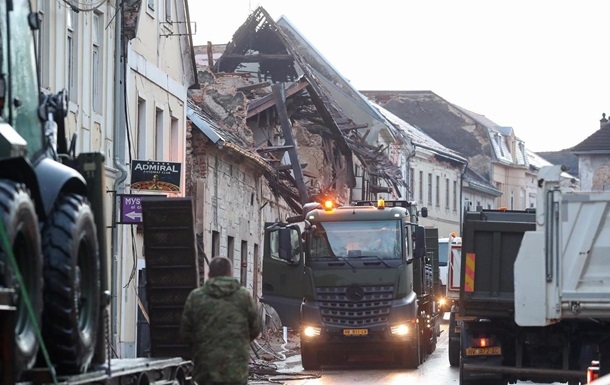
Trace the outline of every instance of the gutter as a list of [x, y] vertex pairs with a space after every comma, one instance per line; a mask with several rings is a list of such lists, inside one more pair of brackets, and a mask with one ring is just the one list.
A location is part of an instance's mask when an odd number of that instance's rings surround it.
[[195, 57], [193, 41], [192, 40], [192, 34], [190, 16], [188, 1], [184, 0], [185, 12], [187, 28], [188, 31], [187, 36], [190, 46], [191, 55], [190, 56], [192, 63], [191, 63], [194, 73], [194, 78], [196, 83], [190, 86], [189, 89], [199, 89], [200, 87], [198, 80], [198, 74]]

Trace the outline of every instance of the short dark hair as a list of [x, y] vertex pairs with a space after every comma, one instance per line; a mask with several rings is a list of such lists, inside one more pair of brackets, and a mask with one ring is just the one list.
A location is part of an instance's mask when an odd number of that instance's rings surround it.
[[210, 279], [211, 278], [221, 276], [232, 276], [232, 264], [230, 260], [226, 257], [216, 256], [210, 262], [209, 267], [209, 271], [208, 275]]

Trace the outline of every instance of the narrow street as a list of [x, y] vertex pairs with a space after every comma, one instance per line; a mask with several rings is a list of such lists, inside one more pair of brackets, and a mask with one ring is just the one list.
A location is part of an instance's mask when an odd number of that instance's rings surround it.
[[[285, 376], [279, 375], [268, 376], [265, 380], [251, 380], [249, 384], [283, 383], [289, 385], [336, 385], [352, 383], [361, 384], [406, 384], [425, 383], [431, 385], [439, 385], [458, 384], [459, 373], [458, 369], [449, 367], [447, 355], [447, 324], [443, 322], [441, 335], [438, 341], [437, 348], [417, 370], [410, 370], [398, 368], [394, 363], [384, 357], [351, 357], [346, 364], [338, 366], [323, 366], [320, 371], [303, 371], [300, 360], [300, 355], [289, 356], [286, 361], [278, 361], [274, 362], [279, 372], [287, 374]], [[310, 378], [299, 379], [300, 375], [304, 377], [311, 376]]]
[[[447, 321], [442, 324], [442, 332], [437, 344], [437, 348], [417, 370], [400, 369], [394, 363], [381, 357], [377, 359], [370, 357], [356, 357], [350, 358], [347, 364], [339, 366], [323, 366], [320, 371], [303, 371], [300, 360], [300, 355], [289, 356], [285, 361], [280, 360], [272, 362], [280, 374], [262, 376], [258, 379], [249, 381], [249, 385], [279, 384], [292, 385], [334, 385], [357, 384], [367, 385], [371, 384], [390, 385], [420, 384], [433, 385], [459, 385], [459, 369], [450, 367], [448, 362], [447, 349], [448, 336], [447, 329]], [[518, 382], [517, 384], [537, 385], [532, 382]]]

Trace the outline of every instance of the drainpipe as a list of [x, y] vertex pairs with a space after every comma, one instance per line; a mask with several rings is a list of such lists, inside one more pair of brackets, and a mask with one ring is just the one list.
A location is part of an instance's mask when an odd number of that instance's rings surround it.
[[[127, 177], [127, 169], [125, 165], [125, 118], [123, 105], [125, 101], [123, 95], [125, 75], [123, 69], [122, 61], [125, 60], [123, 49], [122, 28], [122, 8], [117, 6], [115, 18], [115, 59], [114, 68], [115, 72], [114, 83], [114, 117], [113, 140], [113, 165], [120, 173], [114, 183], [114, 188], [115, 194], [124, 192], [124, 182]], [[117, 323], [118, 317], [117, 313], [118, 309], [117, 302], [118, 291], [117, 287], [118, 283], [118, 270], [119, 248], [118, 240], [119, 232], [115, 221], [112, 227], [112, 237], [111, 286], [111, 345], [117, 352], [116, 340], [117, 342]], [[116, 194], [113, 201], [113, 212], [115, 214]]]

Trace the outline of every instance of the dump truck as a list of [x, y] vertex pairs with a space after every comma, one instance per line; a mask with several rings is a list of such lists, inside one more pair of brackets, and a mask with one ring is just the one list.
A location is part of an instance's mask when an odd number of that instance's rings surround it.
[[108, 280], [104, 212], [105, 189], [104, 174], [104, 156], [99, 153], [75, 153], [76, 141], [74, 136], [68, 141], [65, 122], [68, 101], [66, 92], [42, 93], [39, 84], [33, 33], [39, 28], [38, 17], [27, 0], [1, 0], [0, 5], [0, 345], [0, 380], [2, 384], [26, 383], [30, 384], [55, 383], [69, 384], [114, 383], [137, 378], [141, 384], [157, 381], [189, 383], [193, 363], [179, 356], [159, 358], [115, 359], [108, 354], [110, 337], [108, 333], [110, 293]]
[[610, 268], [608, 251], [610, 230], [610, 192], [576, 192], [566, 183], [560, 166], [547, 166], [539, 170], [537, 202], [535, 210], [516, 211], [486, 210], [466, 214], [463, 227], [460, 296], [459, 314], [462, 318], [460, 370], [460, 384], [470, 384], [481, 380], [488, 384], [504, 384], [521, 380], [531, 380], [537, 382], [566, 382], [570, 384], [586, 383], [587, 370], [593, 361], [598, 361], [600, 375], [607, 374], [610, 368]]
[[263, 267], [263, 290], [261, 301], [276, 310], [283, 325], [300, 331], [302, 365], [306, 370], [315, 369], [352, 353], [393, 353], [393, 357], [402, 367], [415, 368], [435, 349], [439, 320], [433, 290], [433, 253], [426, 255], [426, 228], [417, 224], [417, 214], [425, 216], [427, 211], [423, 207], [419, 213], [415, 201], [355, 201], [347, 205], [338, 206], [329, 201], [323, 203], [313, 202], [304, 205], [302, 216], [296, 216], [284, 222], [269, 224], [265, 231]]

